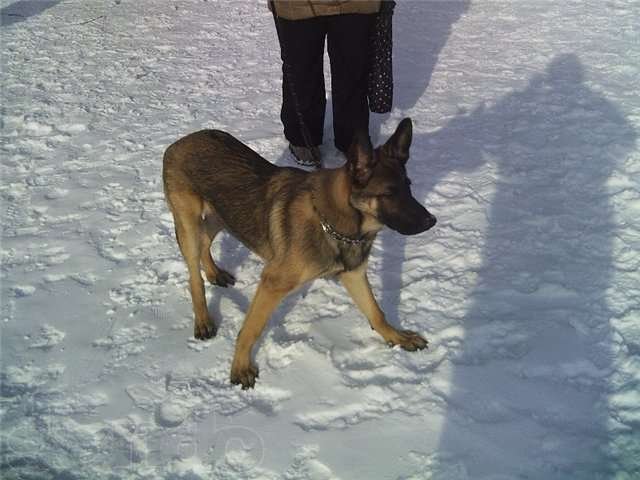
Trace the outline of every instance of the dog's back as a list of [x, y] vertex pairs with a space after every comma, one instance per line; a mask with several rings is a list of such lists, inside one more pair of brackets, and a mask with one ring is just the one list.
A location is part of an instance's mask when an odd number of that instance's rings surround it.
[[171, 206], [172, 196], [194, 193], [206, 203], [224, 223], [225, 228], [254, 252], [261, 254], [269, 243], [269, 218], [275, 201], [282, 198], [283, 192], [291, 192], [291, 188], [282, 188], [289, 183], [304, 183], [305, 172], [292, 168], [280, 168], [267, 161], [250, 148], [226, 132], [215, 130], [203, 130], [189, 135], [175, 142], [165, 152], [163, 166], [163, 177], [165, 192]]

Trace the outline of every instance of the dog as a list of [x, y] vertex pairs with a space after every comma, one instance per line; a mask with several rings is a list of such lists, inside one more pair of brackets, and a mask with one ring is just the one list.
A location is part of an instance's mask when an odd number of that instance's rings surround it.
[[284, 297], [311, 280], [322, 277], [337, 276], [372, 327], [388, 343], [412, 351], [427, 348], [427, 341], [415, 332], [396, 329], [387, 322], [373, 295], [367, 276], [367, 260], [376, 235], [385, 226], [405, 235], [416, 235], [436, 225], [436, 218], [412, 196], [406, 169], [412, 137], [412, 120], [405, 117], [385, 144], [373, 150], [368, 134], [363, 130], [355, 134], [344, 166], [310, 172], [296, 168], [276, 166], [229, 134], [218, 130], [203, 130], [185, 136], [168, 147], [163, 157], [163, 181], [166, 200], [174, 218], [177, 242], [188, 267], [190, 290], [195, 318], [194, 335], [196, 339], [206, 339], [216, 335], [216, 326], [209, 318], [201, 267], [210, 283], [224, 287], [234, 284], [235, 278], [217, 265], [211, 257], [210, 246], [216, 235], [224, 228], [265, 262], [257, 289], [237, 338], [230, 376], [231, 384], [241, 384], [243, 389], [254, 387], [259, 370], [251, 362], [252, 349], [273, 312]]

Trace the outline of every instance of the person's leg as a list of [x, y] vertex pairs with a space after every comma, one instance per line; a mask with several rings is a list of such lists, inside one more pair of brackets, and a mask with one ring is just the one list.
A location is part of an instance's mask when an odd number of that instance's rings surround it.
[[[316, 146], [322, 143], [325, 109], [326, 103], [323, 70], [324, 43], [326, 32], [326, 23], [322, 17], [294, 21], [278, 18], [276, 26], [279, 38], [283, 63], [283, 98], [281, 114], [285, 137], [294, 146]], [[310, 137], [307, 141], [301, 129], [300, 114]], [[306, 145], [310, 141], [312, 145]]]
[[375, 15], [357, 14], [329, 16], [327, 41], [331, 67], [333, 116], [335, 143], [336, 147], [345, 153], [349, 147], [356, 127], [368, 128], [369, 112], [367, 98], [367, 79], [370, 62], [370, 34]]

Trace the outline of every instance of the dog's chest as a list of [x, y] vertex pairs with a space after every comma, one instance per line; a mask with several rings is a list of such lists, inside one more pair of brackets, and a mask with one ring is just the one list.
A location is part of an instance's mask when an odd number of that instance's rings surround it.
[[357, 269], [360, 266], [368, 259], [373, 242], [373, 237], [360, 243], [354, 243], [336, 242], [337, 252], [334, 261], [336, 270], [339, 270], [335, 273], [340, 273]]

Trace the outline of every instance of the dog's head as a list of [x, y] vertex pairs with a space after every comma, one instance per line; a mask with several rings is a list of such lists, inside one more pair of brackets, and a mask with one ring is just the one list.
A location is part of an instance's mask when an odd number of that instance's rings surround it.
[[424, 232], [435, 225], [436, 220], [412, 195], [410, 186], [411, 182], [407, 176], [406, 169], [412, 137], [412, 122], [408, 117], [400, 122], [395, 132], [384, 145], [373, 150], [368, 134], [360, 130], [355, 136], [347, 155], [347, 168], [352, 184], [350, 201], [353, 206], [364, 214], [371, 217], [381, 225], [385, 225], [404, 235], [412, 235]]

